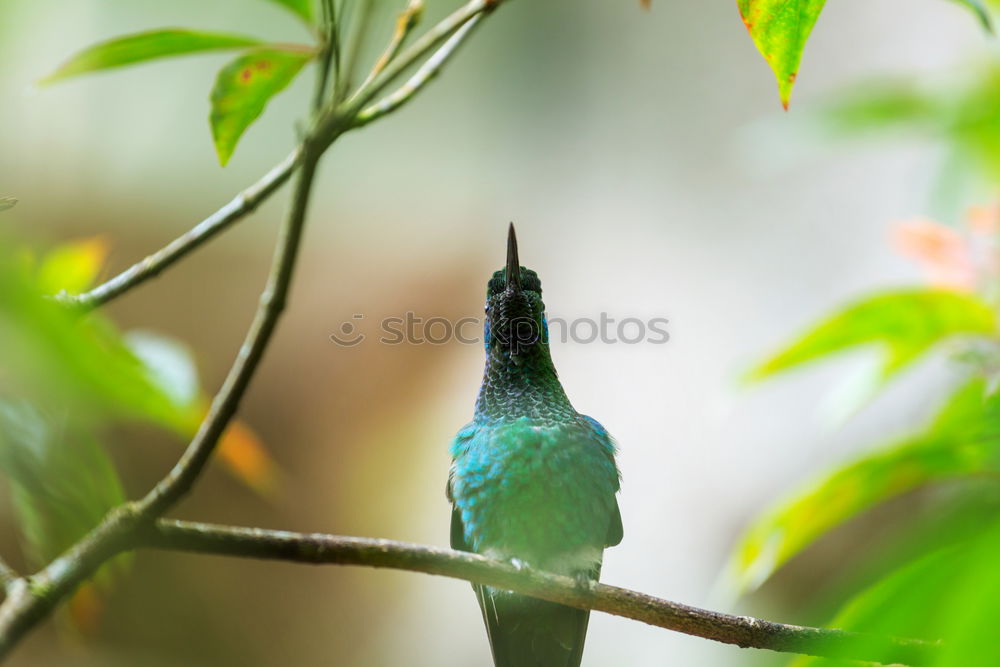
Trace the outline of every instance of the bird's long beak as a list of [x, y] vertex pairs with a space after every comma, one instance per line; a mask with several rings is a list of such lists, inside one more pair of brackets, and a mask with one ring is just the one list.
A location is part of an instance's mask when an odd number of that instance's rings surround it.
[[509, 227], [507, 250], [506, 273], [506, 288], [516, 292], [521, 290], [520, 262], [519, 261], [516, 235], [513, 223], [511, 223]]

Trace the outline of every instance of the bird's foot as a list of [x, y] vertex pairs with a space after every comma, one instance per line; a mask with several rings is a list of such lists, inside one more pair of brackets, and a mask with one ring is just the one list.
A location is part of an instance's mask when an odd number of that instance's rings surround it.
[[576, 583], [577, 588], [582, 592], [589, 593], [591, 594], [596, 592], [598, 582], [592, 578], [591, 573], [584, 571], [574, 573], [573, 577]]
[[511, 558], [509, 561], [512, 566], [519, 572], [525, 571], [530, 568], [527, 562], [517, 558]]

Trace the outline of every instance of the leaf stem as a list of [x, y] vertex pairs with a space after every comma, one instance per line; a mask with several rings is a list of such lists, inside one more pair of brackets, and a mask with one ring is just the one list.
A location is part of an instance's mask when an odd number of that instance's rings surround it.
[[367, 107], [358, 113], [353, 127], [360, 127], [393, 112], [409, 101], [433, 79], [437, 76], [448, 61], [456, 52], [480, 22], [483, 15], [479, 14], [471, 18], [457, 30], [453, 34], [412, 76], [403, 86], [373, 105]]
[[353, 85], [353, 80], [369, 31], [374, 8], [374, 0], [360, 0], [361, 4], [356, 24], [353, 30], [349, 45], [350, 50], [346, 57], [342, 77], [338, 80], [335, 95], [335, 99], [337, 103], [341, 102]]
[[61, 294], [56, 299], [67, 305], [89, 310], [103, 305], [158, 274], [236, 222], [252, 212], [287, 181], [299, 164], [302, 153], [301, 145], [254, 184], [240, 193], [228, 203], [181, 236], [107, 281], [84, 293], [76, 295]]
[[411, 33], [418, 26], [424, 10], [423, 0], [410, 0], [409, 4], [398, 16], [393, 34], [390, 41], [366, 78], [358, 88], [363, 89], [368, 87], [377, 75], [383, 71], [387, 65], [393, 61]]

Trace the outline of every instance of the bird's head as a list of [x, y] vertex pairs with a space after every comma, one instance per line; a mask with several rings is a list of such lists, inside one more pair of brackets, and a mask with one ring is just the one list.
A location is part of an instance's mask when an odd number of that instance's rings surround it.
[[506, 352], [516, 363], [538, 346], [547, 346], [548, 334], [541, 294], [541, 284], [536, 272], [521, 266], [519, 262], [517, 241], [514, 228], [512, 223], [509, 228], [506, 266], [492, 275], [487, 288], [485, 337], [487, 350]]

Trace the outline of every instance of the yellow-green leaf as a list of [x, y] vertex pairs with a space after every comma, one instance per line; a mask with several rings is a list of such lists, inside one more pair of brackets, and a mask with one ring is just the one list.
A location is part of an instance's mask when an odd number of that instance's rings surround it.
[[251, 51], [237, 58], [220, 71], [211, 95], [212, 106], [210, 120], [215, 146], [222, 166], [227, 163], [244, 131], [260, 116], [269, 100], [275, 95], [288, 86], [304, 65], [314, 57], [315, 53], [310, 47], [285, 48], [266, 47]]
[[974, 295], [954, 291], [934, 289], [922, 289], [885, 293], [856, 302], [817, 325], [793, 343], [770, 358], [749, 373], [750, 379], [762, 379], [778, 373], [857, 346], [874, 344], [881, 345], [884, 351], [882, 378], [887, 379], [927, 351], [936, 343], [950, 336], [962, 334], [990, 335], [997, 332], [996, 315], [990, 307]]
[[236, 35], [202, 32], [184, 29], [163, 29], [116, 38], [90, 47], [76, 54], [38, 83], [45, 85], [90, 72], [119, 67], [160, 58], [192, 53], [218, 50], [242, 48], [258, 45], [260, 41], [251, 37]]
[[754, 589], [786, 562], [828, 531], [881, 502], [928, 483], [958, 475], [1000, 472], [1000, 429], [996, 425], [1000, 416], [1000, 396], [984, 399], [986, 383], [978, 379], [969, 383], [954, 395], [926, 431], [879, 452], [857, 459], [805, 488], [755, 522], [742, 539], [731, 564], [731, 572], [739, 590]]
[[744, 22], [755, 44], [776, 75], [782, 105], [787, 109], [793, 85], [796, 79], [804, 47], [826, 0], [738, 0], [738, 7]]
[[16, 205], [17, 199], [10, 197], [0, 197], [0, 211], [8, 210]]
[[91, 286], [102, 268], [108, 251], [108, 246], [105, 240], [99, 237], [67, 243], [51, 250], [43, 259], [38, 271], [38, 284], [41, 291], [46, 294], [55, 294], [65, 290], [69, 293], [78, 293]]

